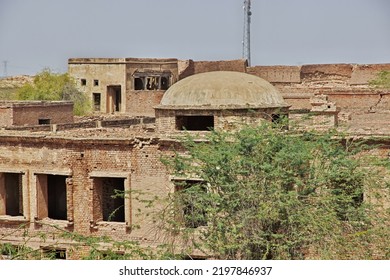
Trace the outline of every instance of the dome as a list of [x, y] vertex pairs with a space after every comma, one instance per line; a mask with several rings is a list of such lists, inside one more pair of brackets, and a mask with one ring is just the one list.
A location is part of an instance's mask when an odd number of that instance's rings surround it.
[[170, 87], [165, 93], [161, 101], [159, 108], [169, 107], [212, 108], [273, 108], [288, 107], [288, 105], [275, 87], [263, 79], [256, 76], [240, 72], [226, 71], [217, 71], [213, 72], [209, 72], [193, 75], [181, 80]]

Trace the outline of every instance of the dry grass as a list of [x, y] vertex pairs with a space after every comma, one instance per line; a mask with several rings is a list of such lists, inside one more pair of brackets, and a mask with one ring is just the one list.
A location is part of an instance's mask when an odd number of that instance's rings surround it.
[[0, 100], [11, 100], [15, 99], [15, 95], [18, 88], [0, 88]]

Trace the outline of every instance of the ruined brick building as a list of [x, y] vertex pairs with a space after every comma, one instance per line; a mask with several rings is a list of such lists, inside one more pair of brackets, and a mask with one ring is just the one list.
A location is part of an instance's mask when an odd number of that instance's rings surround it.
[[[275, 121], [282, 115], [287, 115], [299, 125], [318, 129], [336, 127], [356, 136], [371, 135], [374, 142], [383, 144], [372, 149], [380, 156], [388, 157], [390, 148], [390, 92], [371, 88], [368, 83], [381, 70], [390, 70], [390, 64], [376, 65], [354, 65], [348, 64], [288, 66], [263, 66], [247, 67], [245, 61], [182, 61], [175, 59], [89, 59], [69, 59], [69, 73], [76, 81], [80, 89], [91, 98], [95, 117], [83, 121], [73, 122], [73, 118], [62, 117], [69, 111], [67, 103], [50, 113], [55, 104], [39, 103], [44, 109], [36, 111], [31, 104], [0, 104], [0, 111], [3, 115], [0, 134], [0, 243], [9, 242], [15, 245], [25, 243], [34, 248], [45, 250], [49, 248], [71, 259], [78, 259], [82, 254], [82, 250], [72, 251], [72, 242], [58, 237], [61, 230], [92, 236], [108, 235], [116, 240], [135, 240], [147, 245], [156, 246], [161, 240], [153, 219], [153, 213], [160, 211], [159, 205], [149, 208], [136, 198], [136, 192], [148, 197], [164, 197], [175, 190], [172, 178], [161, 161], [161, 157], [173, 155], [172, 147], [179, 145], [176, 135], [182, 133], [183, 127], [198, 132], [206, 131], [211, 127], [218, 129], [235, 129], [240, 123], [256, 123], [263, 120]], [[112, 199], [115, 190], [130, 191], [133, 195]], [[313, 119], [303, 121], [302, 116], [312, 113]], [[48, 235], [44, 243], [38, 234], [43, 232]], [[22, 120], [15, 123], [7, 119]], [[29, 109], [31, 114], [23, 118]], [[28, 239], [24, 234], [28, 230]]]

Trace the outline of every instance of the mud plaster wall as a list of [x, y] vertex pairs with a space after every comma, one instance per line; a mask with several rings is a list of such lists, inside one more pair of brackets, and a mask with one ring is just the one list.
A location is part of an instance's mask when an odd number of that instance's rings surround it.
[[[126, 107], [126, 100], [125, 96], [126, 92], [126, 70], [124, 62], [119, 60], [108, 63], [99, 63], [92, 61], [88, 63], [85, 61], [70, 63], [68, 65], [68, 72], [75, 80], [79, 89], [84, 93], [88, 94], [92, 105], [93, 105], [93, 93], [100, 93], [101, 99], [100, 111], [104, 113], [110, 113], [107, 102], [107, 86], [121, 86], [122, 104], [122, 111], [124, 111]], [[86, 85], [82, 85], [81, 79], [85, 79]], [[98, 85], [95, 85], [94, 80], [98, 80]]]

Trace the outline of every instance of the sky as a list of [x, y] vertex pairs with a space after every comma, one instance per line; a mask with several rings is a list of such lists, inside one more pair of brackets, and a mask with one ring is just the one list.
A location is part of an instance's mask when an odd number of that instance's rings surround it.
[[[84, 57], [112, 57], [116, 58], [131, 57], [171, 58], [201, 60], [226, 60], [242, 58], [242, 46], [244, 21], [243, 0], [0, 0], [0, 76], [9, 75], [34, 74], [48, 67], [57, 72], [67, 72], [67, 58]], [[294, 65], [328, 63], [390, 63], [390, 0], [252, 0], [251, 49], [252, 65]]]

